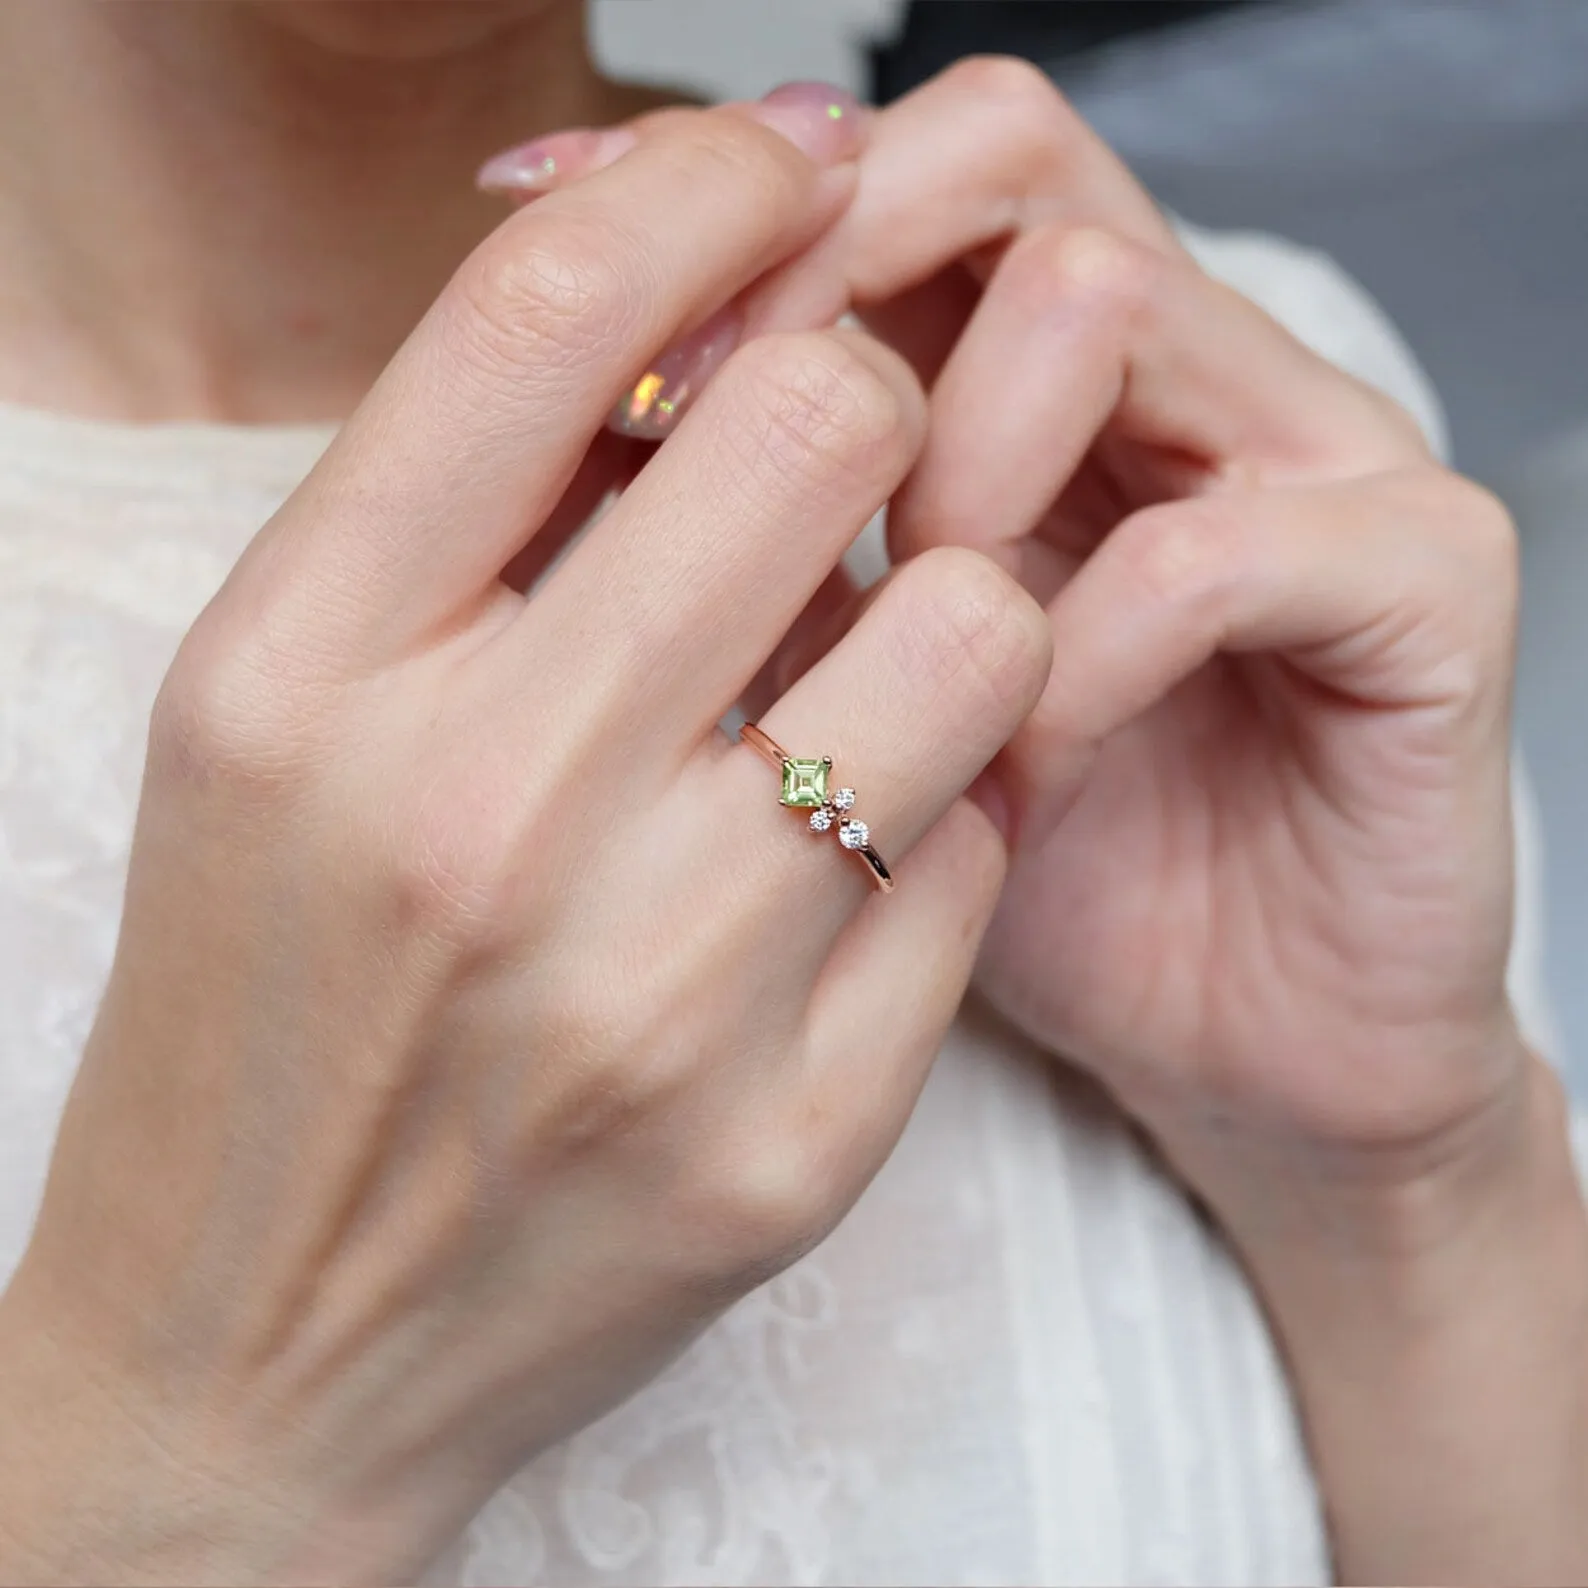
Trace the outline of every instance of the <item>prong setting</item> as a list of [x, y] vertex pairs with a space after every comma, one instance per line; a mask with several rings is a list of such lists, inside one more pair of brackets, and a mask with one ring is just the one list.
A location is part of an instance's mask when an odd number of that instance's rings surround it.
[[[827, 788], [832, 759], [823, 757], [820, 762], [785, 760], [785, 784], [798, 787], [808, 801], [812, 792], [820, 792], [820, 802], [810, 809], [809, 826], [813, 833], [822, 834], [836, 830], [837, 839], [844, 848], [854, 851], [865, 850], [870, 842], [869, 824], [851, 815], [857, 800], [856, 791], [851, 787]], [[796, 800], [785, 797], [785, 803], [794, 804]]]
[[885, 894], [895, 885], [890, 870], [871, 843], [869, 824], [851, 814], [858, 798], [853, 788], [832, 786], [833, 757], [793, 758], [756, 723], [743, 723], [739, 738], [781, 774], [781, 804], [805, 811], [809, 829], [818, 836], [833, 831], [841, 847], [863, 861], [877, 887]]

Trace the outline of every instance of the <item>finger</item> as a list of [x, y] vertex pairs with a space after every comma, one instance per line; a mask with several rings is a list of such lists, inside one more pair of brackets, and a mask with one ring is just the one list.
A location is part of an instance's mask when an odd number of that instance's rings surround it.
[[[833, 314], [854, 301], [874, 330], [905, 353], [925, 380], [936, 375], [976, 299], [976, 283], [956, 266], [964, 258], [982, 275], [998, 258], [998, 245], [1034, 227], [1056, 223], [1102, 226], [1169, 255], [1182, 252], [1172, 228], [1141, 185], [1035, 65], [1012, 58], [983, 57], [963, 61], [869, 119], [859, 187], [854, 203], [834, 233], [831, 252], [843, 279], [830, 284], [821, 269], [796, 271], [790, 284], [801, 303], [777, 321], [784, 326], [826, 323], [803, 309], [807, 299]], [[577, 170], [608, 154], [608, 146], [579, 133], [565, 145], [533, 146], [516, 162], [533, 191], [564, 180], [571, 160]], [[630, 123], [625, 136], [651, 136], [690, 112], [668, 111]], [[541, 174], [548, 156], [559, 174]]]
[[638, 120], [613, 127], [565, 129], [503, 151], [487, 161], [476, 174], [476, 185], [483, 191], [499, 195], [516, 205], [526, 204], [610, 165], [636, 145], [642, 132]]
[[[990, 58], [963, 62], [886, 110], [869, 114], [859, 188], [849, 212], [811, 254], [794, 260], [762, 294], [760, 312], [767, 323], [784, 329], [825, 324], [855, 304], [869, 328], [904, 354], [924, 379], [935, 378], [979, 296], [979, 281], [998, 260], [1001, 244], [1031, 228], [1057, 222], [1102, 224], [1155, 250], [1179, 257], [1181, 245], [1149, 196], [1036, 67], [1019, 60]], [[672, 111], [630, 124], [630, 135], [649, 136], [688, 112]], [[793, 85], [778, 92], [816, 93], [859, 115], [852, 99], [822, 85]]]
[[644, 448], [610, 431], [603, 431], [595, 437], [558, 503], [537, 532], [501, 572], [502, 583], [520, 594], [529, 590], [590, 522], [610, 493], [624, 488], [642, 465]]
[[805, 1114], [843, 1123], [843, 1130], [867, 1135], [847, 1160], [875, 1162], [903, 1128], [968, 985], [983, 935], [994, 910], [1008, 865], [1004, 839], [981, 811], [964, 799], [956, 801], [914, 850], [893, 894], [859, 913], [841, 934], [817, 982], [807, 1011], [803, 1063], [789, 1078], [806, 1099]]
[[1034, 230], [1010, 248], [934, 388], [931, 425], [922, 458], [889, 521], [893, 545], [900, 556], [936, 543], [1005, 547], [1031, 532], [1097, 442], [1131, 447], [1128, 486], [1144, 502], [1229, 485], [1301, 481], [1402, 466], [1428, 457], [1414, 423], [1380, 396], [1307, 349], [1250, 301], [1204, 275], [1189, 260], [1173, 259], [1096, 229], [1057, 227]]
[[[608, 427], [625, 437], [653, 441], [665, 440], [749, 326], [757, 332], [824, 327], [835, 322], [848, 306], [841, 254], [817, 246], [812, 252], [796, 257], [691, 336], [660, 354], [615, 406]], [[700, 112], [696, 106], [669, 106], [636, 117], [621, 127], [559, 132], [499, 155], [483, 167], [477, 180], [482, 187], [521, 204], [563, 188], [611, 164], [642, 141], [685, 124]], [[816, 118], [823, 143], [847, 150], [865, 137], [869, 113], [847, 91], [819, 82], [794, 82], [775, 89], [758, 102], [731, 107], [778, 123], [783, 117]]]
[[848, 289], [868, 326], [907, 355], [923, 380], [932, 383], [966, 322], [979, 290], [1007, 242], [1034, 227], [1057, 223], [1102, 226], [1167, 254], [1181, 252], [1173, 229], [1131, 173], [1037, 68], [1024, 61], [986, 56], [961, 62], [879, 114], [872, 123], [856, 201], [836, 231], [847, 254]]
[[[779, 331], [823, 328], [836, 323], [849, 307], [843, 252], [830, 234], [773, 269], [724, 314], [722, 321], [704, 328], [683, 346], [669, 350], [651, 365], [616, 407], [607, 424], [619, 434], [657, 442], [669, 436], [735, 344], [751, 336]], [[817, 116], [826, 136], [851, 149], [869, 136], [870, 113], [844, 90], [816, 82], [795, 82], [778, 87], [753, 106], [736, 107], [753, 114]], [[673, 108], [643, 116], [628, 125], [637, 138], [651, 137], [698, 111]]]
[[[869, 296], [889, 296], [976, 248], [1034, 225], [1056, 220], [1105, 226], [1150, 245], [1173, 251], [1179, 247], [1171, 226], [1128, 168], [1084, 122], [1040, 69], [1015, 57], [973, 57], [960, 62], [868, 119], [866, 172], [851, 235], [866, 240], [855, 278]], [[537, 196], [574, 181], [625, 153], [637, 141], [677, 127], [693, 110], [680, 106], [649, 112], [613, 129], [570, 129], [506, 151], [480, 169], [479, 184], [506, 197]], [[824, 83], [783, 84], [767, 101], [816, 99], [849, 111], [856, 103], [843, 90]]]
[[677, 759], [692, 755], [748, 685], [850, 544], [897, 485], [913, 461], [925, 421], [925, 398], [902, 359], [857, 330], [767, 336], [740, 350], [665, 447], [654, 455], [614, 507], [569, 554], [537, 593], [521, 622], [482, 658], [494, 689], [504, 676], [534, 677], [583, 722], [619, 724], [626, 751]]
[[[899, 877], [911, 867], [910, 849], [938, 822], [1023, 720], [1041, 690], [1052, 655], [1044, 612], [1011, 580], [975, 553], [946, 548], [917, 559], [895, 574], [845, 639], [807, 673], [761, 720], [764, 730], [793, 757], [832, 757], [831, 788], [852, 787], [858, 796], [850, 817], [866, 822], [870, 839]], [[806, 811], [780, 807], [778, 773], [743, 743], [720, 757], [708, 809], [740, 813], [719, 843], [727, 874], [769, 902], [766, 923], [797, 972], [814, 979], [830, 948], [832, 934], [869, 896], [874, 886], [862, 862], [839, 847], [834, 830], [811, 832]]]
[[1161, 251], [1177, 254], [1180, 247], [1162, 213], [1120, 160], [1073, 110], [1039, 68], [1014, 58], [983, 57], [961, 62], [877, 115], [870, 130], [860, 188], [841, 228], [855, 249], [850, 279], [859, 302], [885, 300], [983, 246], [1050, 222], [1099, 225]]
[[[476, 174], [476, 186], [516, 204], [526, 204], [606, 167], [631, 150], [641, 140], [679, 126], [704, 107], [698, 102], [682, 101], [645, 111], [616, 126], [563, 129], [503, 151], [489, 159]], [[793, 105], [802, 109], [814, 100], [831, 123], [863, 114], [863, 109], [850, 93], [833, 85], [811, 82], [788, 82], [768, 92], [759, 103], [769, 106]], [[750, 102], [735, 101], [732, 108], [748, 110]]]
[[[962, 800], [927, 835], [912, 858], [913, 872], [888, 899], [863, 912], [842, 937], [808, 1007], [784, 1016], [786, 990], [777, 956], [769, 986], [749, 990], [750, 1007], [769, 1032], [781, 1034], [774, 1065], [759, 1067], [755, 1080], [763, 1107], [718, 1121], [695, 1155], [711, 1166], [732, 1163], [736, 1216], [728, 1240], [736, 1246], [747, 1230], [758, 1262], [770, 1244], [786, 1253], [804, 1250], [840, 1222], [897, 1142], [965, 988], [976, 942], [984, 930], [1004, 867], [1005, 846], [986, 820]], [[784, 936], [799, 932], [800, 910], [788, 909]]]
[[770, 657], [747, 688], [739, 704], [747, 719], [754, 721], [772, 706], [852, 625], [852, 612], [860, 594], [855, 581], [841, 562], [826, 577]]
[[467, 261], [343, 432], [257, 556], [289, 563], [294, 587], [315, 589], [319, 603], [376, 645], [410, 645], [497, 590], [496, 577], [559, 500], [616, 397], [655, 353], [829, 223], [846, 199], [853, 176], [833, 168], [822, 173], [789, 140], [741, 113], [707, 112], [647, 142], [611, 167], [513, 217]]
[[1517, 586], [1515, 539], [1503, 509], [1482, 489], [1432, 466], [1306, 490], [1234, 492], [1148, 508], [1121, 523], [1060, 593], [1050, 611], [1063, 661], [1009, 751], [1022, 794], [1040, 832], [1049, 794], [1059, 800], [1096, 748], [1219, 654], [1277, 653], [1292, 672], [1322, 686], [1338, 711], [1423, 711], [1431, 735], [1451, 731], [1483, 737], [1505, 716]]
[[890, 568], [870, 586], [860, 588], [841, 565], [784, 637], [763, 671], [765, 691], [752, 708], [747, 702], [746, 715], [753, 721], [766, 711], [852, 630], [865, 611], [875, 602], [898, 569]]

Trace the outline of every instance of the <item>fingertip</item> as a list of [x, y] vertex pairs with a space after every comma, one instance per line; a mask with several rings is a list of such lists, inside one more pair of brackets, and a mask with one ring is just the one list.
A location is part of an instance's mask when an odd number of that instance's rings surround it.
[[867, 124], [864, 108], [852, 94], [834, 84], [800, 80], [776, 87], [759, 101], [734, 107], [784, 136], [818, 165], [831, 166], [854, 160], [865, 143]]
[[865, 330], [853, 326], [837, 325], [822, 333], [849, 350], [876, 375], [897, 399], [899, 425], [909, 438], [912, 455], [918, 452], [925, 439], [929, 418], [929, 402], [924, 387], [912, 367], [898, 352]]

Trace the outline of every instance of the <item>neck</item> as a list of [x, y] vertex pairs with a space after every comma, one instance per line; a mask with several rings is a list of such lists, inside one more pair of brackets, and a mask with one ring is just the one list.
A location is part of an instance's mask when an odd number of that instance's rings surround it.
[[604, 81], [589, 60], [579, 4], [556, 4], [448, 48], [375, 59], [322, 47], [263, 14], [267, 8], [222, 2], [112, 6], [93, 0], [11, 0], [0, 8], [0, 398], [115, 419], [203, 418], [255, 422], [330, 419], [354, 405], [465, 253], [504, 217], [500, 203], [473, 191], [472, 171], [496, 149], [556, 127], [611, 122], [657, 97]]

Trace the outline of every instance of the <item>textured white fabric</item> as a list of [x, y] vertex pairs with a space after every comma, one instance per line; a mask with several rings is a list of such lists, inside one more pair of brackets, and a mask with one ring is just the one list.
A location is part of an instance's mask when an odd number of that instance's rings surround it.
[[[813, 1256], [733, 1310], [670, 1373], [604, 1421], [531, 1465], [488, 1506], [430, 1574], [434, 1583], [1324, 1583], [1330, 1576], [1319, 1510], [1280, 1369], [1257, 1309], [1223, 1249], [1103, 1101], [974, 1007], [957, 1023], [902, 1146], [852, 1216]], [[179, 637], [245, 543], [324, 446], [325, 431], [113, 427], [0, 409], [0, 1276], [9, 1272], [28, 1235], [57, 1116], [111, 956], [149, 704]], [[1196, 239], [1211, 265], [1263, 300], [1331, 355], [1394, 391], [1438, 431], [1437, 407], [1392, 332], [1327, 263], [1260, 239]], [[1519, 995], [1536, 1029], [1542, 1018], [1534, 965], [1519, 965]], [[1533, 904], [1524, 896], [1524, 945], [1534, 953]]]

